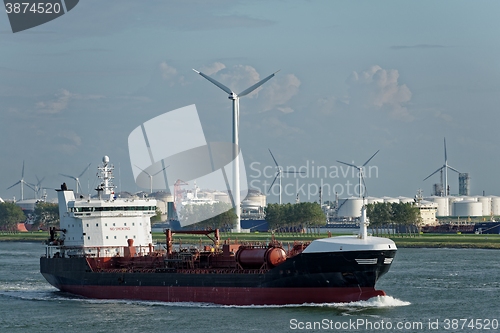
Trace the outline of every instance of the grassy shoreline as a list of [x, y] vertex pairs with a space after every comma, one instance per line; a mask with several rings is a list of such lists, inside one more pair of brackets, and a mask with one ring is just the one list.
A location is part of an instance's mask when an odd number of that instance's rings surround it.
[[[394, 237], [390, 237], [396, 244], [399, 248], [465, 248], [488, 249], [500, 249], [500, 235], [492, 234], [477, 235], [475, 234], [425, 234], [415, 237], [402, 237], [398, 236]], [[24, 233], [0, 233], [0, 241], [44, 243], [48, 238], [48, 233], [42, 232], [26, 232]], [[245, 233], [239, 234], [221, 233], [221, 239], [226, 240], [244, 242], [259, 242], [264, 243], [269, 241], [272, 237], [270, 233]], [[306, 234], [289, 234], [287, 235], [276, 235], [276, 239], [286, 244], [296, 241], [310, 241], [319, 238], [326, 238], [327, 234], [314, 235]], [[209, 238], [190, 235], [174, 235], [174, 240], [177, 244], [180, 240], [184, 244], [197, 244], [201, 241], [204, 245], [210, 243]], [[153, 240], [162, 243], [166, 242], [163, 233], [153, 233]], [[342, 234], [333, 234], [334, 237]]]

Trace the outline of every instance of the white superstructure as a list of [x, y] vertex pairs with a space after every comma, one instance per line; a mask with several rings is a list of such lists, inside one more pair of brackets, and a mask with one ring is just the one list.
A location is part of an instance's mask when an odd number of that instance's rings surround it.
[[126, 199], [116, 198], [112, 181], [113, 166], [109, 162], [109, 158], [105, 155], [102, 165], [98, 167], [100, 173], [99, 177], [101, 182], [97, 188], [98, 198], [80, 197], [76, 198], [73, 190], [68, 190], [65, 184], [61, 185], [61, 190], [57, 190], [58, 194], [60, 221], [61, 237], [64, 241], [64, 245], [68, 247], [88, 247], [97, 248], [101, 247], [126, 246], [129, 239], [133, 240], [134, 246], [147, 248], [152, 242], [150, 219], [156, 212], [156, 200], [148, 199]]

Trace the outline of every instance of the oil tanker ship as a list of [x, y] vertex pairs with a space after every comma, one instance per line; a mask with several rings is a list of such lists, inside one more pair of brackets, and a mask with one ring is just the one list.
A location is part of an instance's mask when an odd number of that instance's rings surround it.
[[[156, 210], [156, 201], [148, 199], [121, 199], [115, 197], [112, 182], [113, 167], [106, 155], [99, 169], [101, 182], [97, 189], [98, 198], [77, 196], [63, 184], [58, 192], [60, 227], [51, 229], [49, 241], [45, 253], [40, 260], [40, 272], [50, 284], [62, 291], [86, 297], [100, 299], [128, 299], [173, 302], [198, 302], [228, 305], [272, 305], [345, 302], [364, 300], [386, 294], [382, 291], [374, 289], [376, 281], [389, 270], [397, 250], [393, 240], [368, 236], [366, 212], [363, 207], [359, 234], [318, 239], [311, 242], [296, 242], [286, 246], [274, 239], [265, 244], [249, 244], [221, 240], [218, 230], [204, 231], [179, 231], [165, 230], [165, 244], [155, 246], [152, 241], [150, 219]], [[207, 236], [211, 245], [189, 246], [172, 244], [174, 233], [191, 233]]]

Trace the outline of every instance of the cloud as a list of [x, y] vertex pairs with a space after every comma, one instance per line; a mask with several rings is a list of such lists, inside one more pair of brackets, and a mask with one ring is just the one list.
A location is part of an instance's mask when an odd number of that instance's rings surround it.
[[316, 102], [317, 103], [317, 107], [316, 107], [319, 112], [325, 115], [327, 115], [331, 114], [344, 107], [348, 102], [343, 101], [338, 98], [334, 96], [326, 96], [328, 97], [323, 97], [319, 98]]
[[212, 75], [220, 71], [221, 70], [226, 68], [226, 67], [223, 63], [217, 62], [216, 62], [211, 65], [207, 66], [203, 66], [200, 71], [207, 75]]
[[54, 145], [57, 150], [64, 153], [71, 153], [75, 152], [82, 143], [81, 137], [75, 132], [71, 130], [61, 130], [54, 139]]
[[36, 104], [37, 108], [40, 113], [51, 114], [55, 114], [59, 113], [67, 108], [69, 102], [72, 96], [72, 95], [67, 89], [63, 89], [56, 95], [56, 99], [52, 101], [46, 102], [39, 102]]
[[99, 95], [83, 95], [72, 93], [65, 89], [61, 89], [56, 95], [55, 93], [55, 98], [51, 101], [41, 101], [36, 103], [37, 111], [43, 114], [56, 114], [64, 111], [72, 100], [91, 100], [103, 98], [105, 96]]
[[377, 65], [369, 69], [359, 73], [354, 71], [348, 80], [349, 90], [349, 103], [358, 106], [360, 103], [364, 108], [381, 110], [389, 112], [392, 117], [405, 121], [409, 121], [413, 120], [413, 116], [408, 111], [405, 104], [409, 102], [412, 96], [411, 92], [407, 86], [398, 82], [399, 74], [397, 70], [393, 69], [386, 70]]
[[[258, 99], [256, 109], [260, 112], [264, 112], [272, 110], [278, 110], [284, 113], [290, 113], [294, 111], [290, 106], [286, 105], [294, 95], [298, 93], [301, 82], [294, 74], [282, 75], [278, 74], [263, 85], [244, 97], [246, 99]], [[239, 93], [250, 87], [272, 73], [261, 76], [254, 67], [247, 65], [238, 65], [228, 68], [222, 63], [217, 62], [209, 66], [202, 67], [202, 72], [205, 74], [213, 73], [214, 78], [228, 87], [234, 92]]]
[[294, 96], [298, 93], [301, 82], [296, 76], [292, 74], [287, 74], [289, 75], [281, 76], [277, 75], [269, 85], [267, 88], [262, 91], [262, 97], [264, 104], [263, 112], [271, 110], [275, 108], [285, 113], [289, 113], [294, 111], [291, 107], [284, 105]]
[[171, 79], [177, 75], [177, 70], [173, 67], [169, 65], [165, 62], [161, 62], [160, 65], [159, 64], [161, 74], [164, 79]]

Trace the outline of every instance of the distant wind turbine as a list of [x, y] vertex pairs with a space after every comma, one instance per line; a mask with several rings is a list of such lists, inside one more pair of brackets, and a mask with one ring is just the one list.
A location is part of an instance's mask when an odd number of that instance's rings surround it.
[[30, 188], [34, 190], [34, 198], [37, 200], [40, 192], [40, 190], [45, 189], [41, 187], [41, 184], [45, 178], [44, 176], [42, 179], [39, 179], [36, 174], [35, 176], [37, 180], [37, 184], [26, 183], [26, 185], [30, 187]]
[[197, 73], [230, 95], [227, 97], [232, 100], [233, 112], [233, 143], [234, 145], [233, 150], [233, 193], [235, 212], [237, 216], [235, 224], [236, 232], [241, 232], [240, 218], [241, 214], [241, 209], [240, 205], [241, 201], [240, 196], [239, 161], [238, 159], [239, 149], [239, 98], [246, 96], [272, 78], [278, 71], [268, 76], [245, 90], [238, 94], [237, 94], [228, 87], [205, 74], [194, 69], [192, 70]]
[[28, 185], [28, 183], [24, 181], [24, 173], [25, 167], [24, 162], [23, 160], [22, 175], [21, 179], [14, 184], [7, 188], [8, 189], [9, 189], [19, 184], [22, 186], [20, 186], [21, 196], [21, 201], [24, 200], [24, 184]]
[[80, 180], [79, 180], [88, 169], [90, 167], [91, 163], [90, 162], [87, 166], [79, 176], [77, 177], [69, 175], [61, 174], [60, 175], [73, 179], [76, 181], [76, 193], [80, 193], [79, 191], [79, 187], [81, 190], [81, 185]]
[[[285, 171], [277, 162], [275, 158], [270, 149], [269, 150], [269, 151], [275, 163], [277, 168], [277, 172], [275, 177], [268, 191], [268, 194], [277, 179], [279, 178], [279, 204], [282, 204], [282, 174], [285, 173], [292, 173], [296, 174], [301, 173], [305, 173], [302, 171]], [[298, 198], [299, 194], [297, 192], [297, 201], [299, 200]]]
[[[449, 194], [448, 191], [448, 169], [452, 170], [458, 173], [460, 173], [459, 171], [452, 167], [448, 165], [447, 160], [447, 158], [446, 139], [444, 137], [444, 164], [434, 172], [424, 179], [423, 181], [427, 180], [429, 178], [435, 174], [440, 171], [444, 171], [445, 174], [444, 179], [444, 196], [446, 196]], [[443, 185], [442, 182], [441, 185]]]
[[153, 177], [165, 170], [168, 166], [165, 167], [159, 171], [152, 175], [136, 165], [135, 166], [142, 171], [148, 176], [149, 176], [150, 180], [150, 193], [153, 193]]
[[[337, 160], [337, 162], [341, 163], [348, 166], [352, 167], [358, 170], [359, 182], [359, 198], [364, 197], [362, 196], [366, 194], [366, 185], [364, 181], [363, 172], [364, 168], [379, 151], [378, 149], [362, 166], [357, 166], [353, 164], [348, 163]], [[364, 190], [362, 194], [362, 190], [361, 184], [363, 181], [363, 186]]]

